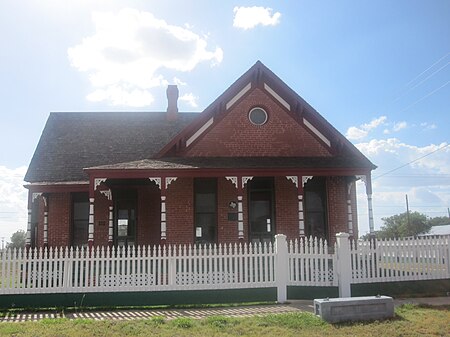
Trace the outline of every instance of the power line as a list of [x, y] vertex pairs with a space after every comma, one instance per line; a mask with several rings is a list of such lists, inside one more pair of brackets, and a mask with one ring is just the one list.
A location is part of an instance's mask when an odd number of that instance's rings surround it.
[[440, 58], [434, 63], [418, 75], [415, 77], [404, 86], [408, 86], [417, 79], [437, 64], [444, 59], [449, 55], [450, 55], [450, 52]]
[[413, 103], [408, 106], [399, 112], [400, 113], [404, 112], [408, 110], [415, 105], [425, 99], [432, 95], [449, 84], [450, 82], [450, 81], [447, 81], [446, 83], [429, 93]]
[[[388, 174], [398, 170], [409, 165], [422, 159], [430, 155], [447, 147], [450, 145], [450, 143], [448, 144], [443, 146], [431, 152], [420, 157], [409, 162], [391, 170], [385, 173], [375, 177], [372, 179], [374, 180], [384, 176]], [[450, 82], [449, 80], [448, 84]]]

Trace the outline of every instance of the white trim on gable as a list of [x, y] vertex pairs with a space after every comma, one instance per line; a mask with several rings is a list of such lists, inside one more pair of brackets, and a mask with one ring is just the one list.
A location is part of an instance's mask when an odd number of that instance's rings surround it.
[[214, 120], [214, 119], [212, 116], [208, 121], [193, 134], [186, 142], [186, 147], [190, 146], [206, 129], [213, 124]]
[[250, 90], [252, 85], [251, 82], [250, 82], [235, 96], [228, 102], [227, 102], [226, 106], [226, 110], [227, 110], [237, 102], [244, 94]]
[[331, 147], [331, 143], [329, 139], [328, 139], [317, 129], [308, 121], [304, 118], [303, 117], [303, 121], [305, 125], [306, 126], [317, 136], [326, 144], [330, 147]]
[[269, 86], [265, 83], [264, 84], [264, 89], [268, 92], [277, 100], [287, 109], [290, 111], [291, 109], [289, 103], [288, 103], [280, 96]]

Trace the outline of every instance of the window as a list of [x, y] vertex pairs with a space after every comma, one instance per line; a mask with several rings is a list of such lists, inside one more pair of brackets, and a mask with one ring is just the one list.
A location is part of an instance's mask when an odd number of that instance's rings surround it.
[[254, 107], [256, 108], [251, 109], [249, 113], [249, 120], [250, 120], [252, 124], [260, 126], [265, 124], [267, 121], [268, 120], [268, 116], [265, 110], [259, 107]]
[[72, 246], [79, 246], [86, 245], [88, 241], [89, 214], [89, 202], [88, 193], [72, 193], [72, 230], [73, 228], [72, 237]]
[[217, 178], [198, 178], [194, 180], [194, 192], [195, 212], [194, 216], [195, 222], [195, 243], [215, 243], [217, 235]]
[[328, 239], [326, 194], [326, 185], [324, 177], [315, 177], [306, 183], [304, 188], [305, 202], [305, 223], [306, 235], [326, 239]]

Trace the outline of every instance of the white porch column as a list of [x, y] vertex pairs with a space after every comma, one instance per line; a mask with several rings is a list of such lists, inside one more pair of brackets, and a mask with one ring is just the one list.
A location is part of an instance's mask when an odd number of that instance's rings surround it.
[[237, 197], [238, 201], [238, 238], [243, 240], [244, 236], [243, 215], [243, 197], [242, 195], [238, 195]]
[[349, 182], [347, 187], [348, 191], [347, 196], [347, 204], [348, 224], [348, 232], [350, 236], [353, 236], [353, 217], [352, 210], [351, 197], [351, 193], [353, 186], [353, 182]]
[[166, 232], [167, 228], [166, 223], [166, 196], [162, 195], [161, 196], [161, 236], [161, 240], [166, 240], [167, 237]]
[[367, 199], [368, 205], [369, 227], [369, 231], [371, 236], [375, 235], [374, 234], [374, 223], [373, 216], [372, 195], [372, 191], [371, 178], [370, 174], [366, 175], [357, 175], [356, 177], [357, 179], [361, 179], [365, 184], [366, 188]]
[[178, 177], [149, 177], [148, 179], [153, 182], [158, 186], [161, 191], [161, 207], [160, 212], [161, 210], [160, 228], [161, 240], [167, 240], [167, 219], [166, 214], [167, 216], [166, 205], [166, 193], [168, 188], [171, 183], [176, 181]]
[[88, 237], [88, 243], [90, 247], [93, 245], [94, 239], [94, 198], [89, 198], [89, 218]]
[[300, 176], [300, 185], [299, 182], [299, 176], [286, 176], [287, 179], [292, 181], [296, 187], [297, 188], [298, 198], [298, 219], [299, 237], [304, 237], [305, 235], [304, 211], [304, 203], [303, 196], [304, 194], [303, 189], [304, 185], [306, 182], [310, 177], [309, 176], [305, 177]]
[[370, 234], [373, 235], [374, 235], [374, 224], [373, 213], [372, 198], [372, 194], [370, 193], [371, 194], [367, 194], [368, 204], [369, 222], [369, 226]]
[[44, 247], [47, 246], [48, 246], [48, 199], [45, 195], [41, 198], [43, 199], [44, 207], [44, 222], [43, 231], [43, 235], [44, 241], [43, 239]]
[[32, 209], [30, 208], [28, 208], [27, 229], [26, 236], [26, 246], [28, 249], [31, 245], [31, 221]]
[[111, 245], [113, 244], [113, 207], [111, 204], [109, 207], [108, 228], [108, 244]]

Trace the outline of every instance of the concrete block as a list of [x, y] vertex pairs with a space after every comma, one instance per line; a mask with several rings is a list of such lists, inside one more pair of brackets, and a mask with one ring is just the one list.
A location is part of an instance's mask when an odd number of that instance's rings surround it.
[[316, 299], [314, 301], [314, 306], [315, 314], [319, 316], [326, 321], [330, 323], [334, 323], [348, 321], [354, 321], [377, 320], [390, 318], [394, 317], [394, 303], [392, 297], [384, 296], [368, 296], [366, 297], [348, 297], [344, 298]]

